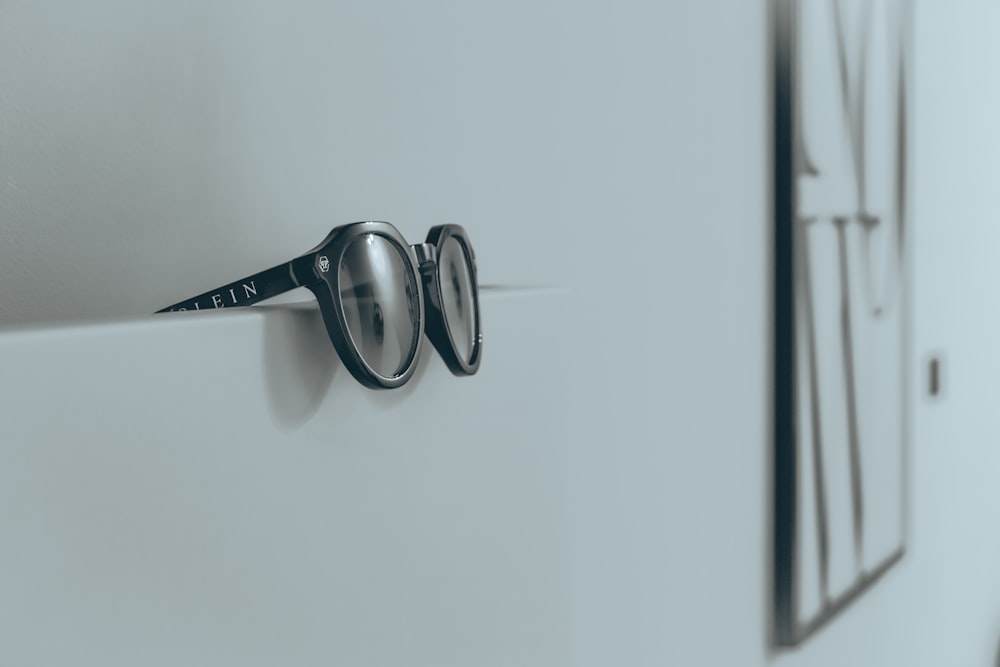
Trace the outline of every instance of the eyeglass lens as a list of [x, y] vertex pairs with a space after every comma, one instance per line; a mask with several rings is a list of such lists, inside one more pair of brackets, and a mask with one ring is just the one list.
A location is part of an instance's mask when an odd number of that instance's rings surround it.
[[352, 241], [343, 254], [338, 273], [339, 289], [348, 331], [355, 347], [362, 358], [375, 372], [384, 377], [398, 376], [411, 362], [420, 332], [418, 292], [409, 266], [394, 243], [377, 234], [365, 234]]
[[473, 292], [474, 287], [472, 274], [465, 250], [455, 237], [447, 237], [442, 245], [438, 258], [439, 283], [441, 292], [444, 317], [457, 353], [467, 362], [471, 360], [474, 351], [475, 321], [476, 314], [474, 309]]

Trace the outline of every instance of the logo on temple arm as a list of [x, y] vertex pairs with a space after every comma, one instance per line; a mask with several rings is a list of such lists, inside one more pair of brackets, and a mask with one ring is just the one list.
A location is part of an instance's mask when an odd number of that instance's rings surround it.
[[318, 262], [319, 268], [321, 272], [325, 273], [329, 271], [330, 263], [326, 256], [320, 256]]

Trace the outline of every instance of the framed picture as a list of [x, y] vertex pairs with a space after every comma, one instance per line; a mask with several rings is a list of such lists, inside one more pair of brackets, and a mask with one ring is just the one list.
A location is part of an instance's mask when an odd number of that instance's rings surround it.
[[795, 645], [850, 604], [903, 556], [905, 542], [907, 450], [908, 249], [907, 170], [908, 69], [910, 65], [911, 6], [909, 0], [774, 0], [775, 350], [773, 528], [774, 642], [780, 645]]

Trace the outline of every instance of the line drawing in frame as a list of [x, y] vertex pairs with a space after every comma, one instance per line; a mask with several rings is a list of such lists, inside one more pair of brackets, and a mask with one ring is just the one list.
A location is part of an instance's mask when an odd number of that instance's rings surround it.
[[773, 572], [772, 642], [779, 646], [796, 645], [844, 609], [897, 562], [905, 552], [908, 430], [909, 260], [907, 189], [907, 118], [912, 25], [912, 0], [773, 0], [774, 233]]

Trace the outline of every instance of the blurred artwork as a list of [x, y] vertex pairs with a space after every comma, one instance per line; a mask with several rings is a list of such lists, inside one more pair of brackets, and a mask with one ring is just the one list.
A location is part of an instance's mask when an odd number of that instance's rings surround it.
[[907, 78], [911, 6], [906, 0], [776, 0], [775, 97], [775, 276], [774, 641], [781, 645], [796, 644], [847, 606], [903, 556], [906, 490], [908, 293], [906, 184]]

